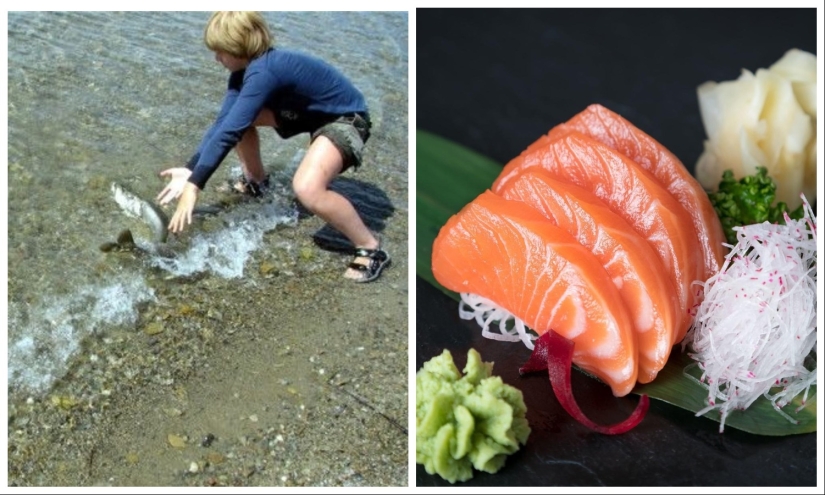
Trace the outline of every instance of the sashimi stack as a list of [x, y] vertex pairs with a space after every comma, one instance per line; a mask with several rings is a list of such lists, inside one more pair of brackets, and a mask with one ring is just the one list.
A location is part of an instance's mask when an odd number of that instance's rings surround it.
[[447, 221], [434, 242], [432, 266], [434, 276], [445, 288], [493, 303], [499, 309], [540, 335], [551, 330], [574, 342], [573, 363], [607, 383], [617, 397], [628, 394], [635, 384], [652, 382], [665, 364], [674, 345], [683, 340], [702, 295], [699, 285], [718, 271], [724, 258], [724, 233], [704, 190], [678, 159], [661, 144], [617, 114], [600, 105], [592, 105], [568, 121], [553, 128], [506, 165], [492, 186]]

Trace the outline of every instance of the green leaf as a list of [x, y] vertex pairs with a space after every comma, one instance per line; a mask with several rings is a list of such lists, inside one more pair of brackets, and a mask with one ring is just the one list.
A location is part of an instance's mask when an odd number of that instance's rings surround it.
[[[418, 130], [416, 151], [417, 187], [416, 196], [417, 274], [457, 301], [461, 298], [457, 294], [443, 287], [434, 279], [431, 269], [432, 244], [440, 229], [449, 218], [490, 186], [501, 171], [501, 165], [475, 152], [425, 131]], [[775, 411], [768, 400], [760, 398], [745, 411], [736, 411], [727, 415], [724, 428], [734, 428], [755, 434], [777, 436], [816, 432], [816, 387], [812, 386], [806, 407], [798, 412], [794, 412], [801, 404], [801, 395], [782, 410], [798, 421], [795, 425]], [[685, 375], [685, 369], [694, 361], [676, 347], [667, 364], [651, 384], [637, 385], [633, 392], [666, 402], [695, 413], [706, 407], [707, 391], [693, 379]], [[713, 411], [703, 415], [711, 420], [720, 421], [719, 412]]]
[[417, 274], [449, 295], [456, 296], [434, 280], [431, 270], [432, 244], [440, 229], [447, 219], [473, 200], [479, 194], [490, 187], [501, 170], [501, 165], [479, 154], [429, 133], [418, 130], [417, 135], [416, 157], [417, 167], [416, 215], [417, 257]]

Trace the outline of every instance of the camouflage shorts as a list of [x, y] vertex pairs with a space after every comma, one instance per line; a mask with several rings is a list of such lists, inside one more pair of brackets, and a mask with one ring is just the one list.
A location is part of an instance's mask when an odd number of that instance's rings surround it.
[[320, 127], [311, 134], [311, 141], [322, 135], [328, 138], [341, 153], [343, 160], [342, 172], [351, 167], [357, 168], [361, 165], [363, 148], [370, 135], [371, 123], [368, 115], [350, 114], [341, 117]]

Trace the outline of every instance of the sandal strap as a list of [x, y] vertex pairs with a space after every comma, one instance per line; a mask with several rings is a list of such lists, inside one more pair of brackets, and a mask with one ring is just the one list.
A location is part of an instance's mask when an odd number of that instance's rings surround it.
[[369, 263], [358, 263], [354, 261], [349, 264], [349, 268], [359, 271], [364, 277], [358, 282], [367, 282], [373, 280], [378, 277], [384, 267], [389, 261], [389, 255], [381, 248], [375, 249], [357, 248], [353, 251], [355, 256], [369, 259]]
[[379, 247], [378, 249], [356, 248], [354, 251], [355, 256], [360, 257], [366, 257], [372, 260], [384, 261], [388, 257], [386, 252]]
[[357, 263], [353, 262], [348, 264], [349, 268], [362, 272], [366, 272], [370, 271], [370, 266], [365, 264]]

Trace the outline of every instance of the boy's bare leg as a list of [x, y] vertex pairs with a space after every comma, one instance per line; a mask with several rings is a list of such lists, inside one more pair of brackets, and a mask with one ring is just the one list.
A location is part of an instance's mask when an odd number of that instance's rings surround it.
[[[320, 217], [344, 235], [358, 248], [375, 249], [379, 247], [379, 241], [366, 226], [352, 204], [345, 197], [327, 188], [329, 183], [339, 174], [343, 166], [343, 160], [339, 151], [329, 139], [324, 136], [319, 136], [314, 140], [293, 177], [293, 189], [299, 201], [309, 210]], [[344, 277], [356, 279], [363, 276], [356, 270], [348, 269]], [[365, 258], [356, 258], [355, 263], [368, 264], [370, 260]]]
[[241, 139], [235, 148], [245, 177], [254, 182], [259, 183], [263, 181], [266, 176], [263, 165], [260, 152], [260, 141], [256, 126], [260, 126], [275, 127], [275, 120], [274, 116], [270, 110], [264, 109], [259, 114], [252, 126], [243, 135]]
[[251, 127], [244, 133], [242, 138], [235, 147], [241, 166], [244, 176], [249, 180], [258, 183], [264, 180], [265, 174], [260, 153], [260, 143], [258, 133], [256, 127]]

